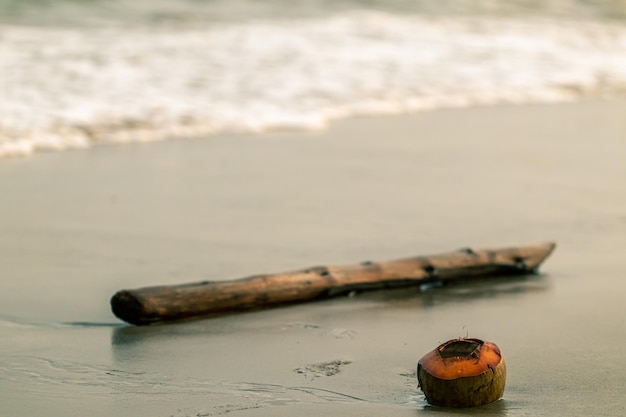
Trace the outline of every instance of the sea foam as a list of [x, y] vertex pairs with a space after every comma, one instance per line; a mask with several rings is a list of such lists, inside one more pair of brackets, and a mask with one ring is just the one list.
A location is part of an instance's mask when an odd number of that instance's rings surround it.
[[450, 16], [430, 17], [354, 10], [323, 17], [207, 23], [74, 27], [0, 25], [0, 157], [29, 154], [39, 150], [56, 150], [91, 147], [97, 144], [147, 141], [236, 133], [257, 133], [280, 129], [309, 130], [324, 128], [331, 120], [356, 116], [391, 114], [443, 108], [512, 103], [559, 102], [591, 97], [620, 97], [626, 94], [626, 24], [544, 18], [522, 18]]

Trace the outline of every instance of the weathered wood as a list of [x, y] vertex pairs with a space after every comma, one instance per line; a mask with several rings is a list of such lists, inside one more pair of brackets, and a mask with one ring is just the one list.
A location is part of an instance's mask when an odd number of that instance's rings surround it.
[[555, 248], [554, 242], [536, 245], [495, 249], [464, 249], [450, 253], [428, 256], [423, 256], [377, 263], [369, 262], [348, 266], [320, 266], [286, 273], [259, 275], [232, 281], [208, 281], [172, 286], [158, 286], [119, 291], [111, 298], [111, 306], [114, 314], [121, 319], [132, 324], [143, 325], [157, 322], [209, 316], [318, 299], [347, 293], [353, 291], [417, 285], [438, 281], [445, 282], [471, 277], [533, 273]]

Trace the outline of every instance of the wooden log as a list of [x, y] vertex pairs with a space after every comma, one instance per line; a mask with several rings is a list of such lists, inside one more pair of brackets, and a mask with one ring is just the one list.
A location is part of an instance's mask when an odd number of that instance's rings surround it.
[[119, 318], [134, 325], [144, 325], [159, 322], [211, 316], [312, 300], [344, 294], [357, 290], [366, 290], [405, 286], [412, 286], [439, 281], [444, 283], [470, 277], [534, 273], [555, 247], [554, 242], [535, 245], [494, 249], [463, 249], [454, 252], [429, 256], [421, 256], [378, 263], [369, 262], [348, 266], [319, 266], [286, 273], [259, 275], [231, 281], [206, 281], [179, 285], [150, 287], [119, 291], [111, 299], [112, 312]]

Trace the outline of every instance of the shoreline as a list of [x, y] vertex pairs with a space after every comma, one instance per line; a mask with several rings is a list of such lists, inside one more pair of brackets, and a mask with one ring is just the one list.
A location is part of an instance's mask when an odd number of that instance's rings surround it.
[[[180, 142], [214, 140], [226, 140], [240, 138], [288, 136], [303, 138], [320, 135], [337, 125], [354, 123], [358, 123], [362, 120], [391, 119], [398, 118], [400, 119], [418, 117], [423, 114], [438, 113], [448, 113], [505, 108], [528, 108], [592, 104], [613, 103], [618, 103], [626, 101], [625, 97], [613, 97], [609, 98], [579, 98], [568, 100], [551, 100], [520, 103], [496, 103], [474, 104], [467, 106], [452, 106], [403, 112], [396, 112], [367, 115], [355, 115], [329, 119], [315, 128], [291, 128], [287, 127], [269, 128], [259, 132], [223, 132], [203, 134], [180, 135], [165, 137], [152, 133], [143, 134], [144, 139], [140, 139], [125, 141], [112, 141], [87, 144], [82, 143], [64, 148], [38, 149], [26, 151], [9, 152], [4, 155], [0, 155], [0, 165], [4, 161], [26, 159], [42, 154], [88, 151], [111, 147], [144, 146], [166, 142]], [[146, 135], [155, 139], [145, 139]]]
[[[467, 411], [492, 415], [621, 415], [626, 366], [621, 359], [625, 262], [619, 249], [626, 246], [625, 164], [626, 100], [542, 106], [501, 106], [340, 121], [313, 135], [284, 133], [101, 147], [79, 152], [54, 152], [0, 162], [0, 260], [4, 277], [0, 282], [0, 387], [3, 413], [13, 416], [172, 416], [223, 415], [242, 416], [334, 414], [453, 415], [426, 405], [414, 375], [417, 359], [443, 341], [468, 334], [499, 344], [510, 370], [503, 399], [486, 408]], [[558, 246], [538, 275], [509, 282], [480, 283], [416, 291], [380, 292], [180, 324], [142, 327], [117, 326], [108, 301], [118, 289], [209, 280], [224, 280], [326, 264], [346, 265], [371, 259], [377, 261], [442, 252], [468, 246], [485, 247], [533, 243], [555, 239]]]

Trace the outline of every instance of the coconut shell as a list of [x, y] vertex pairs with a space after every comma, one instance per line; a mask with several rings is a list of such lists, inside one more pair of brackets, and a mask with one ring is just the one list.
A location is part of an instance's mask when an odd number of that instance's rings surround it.
[[506, 379], [506, 365], [499, 348], [494, 343], [472, 338], [460, 338], [445, 342], [432, 351], [423, 356], [418, 362], [417, 375], [420, 387], [429, 403], [435, 405], [445, 407], [474, 407], [490, 403], [502, 397], [504, 391]]

